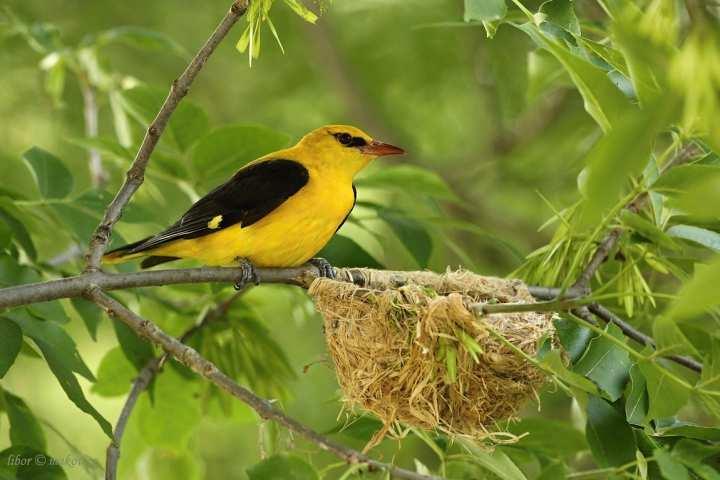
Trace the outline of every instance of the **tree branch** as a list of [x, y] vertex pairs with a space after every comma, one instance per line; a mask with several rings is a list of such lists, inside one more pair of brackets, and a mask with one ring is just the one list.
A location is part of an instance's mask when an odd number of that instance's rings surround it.
[[[65, 298], [81, 297], [92, 284], [104, 290], [112, 290], [191, 283], [234, 283], [243, 276], [242, 268], [212, 267], [203, 268], [175, 269], [112, 274], [100, 271], [49, 281], [21, 285], [0, 289], [0, 309]], [[285, 268], [256, 268], [259, 283], [281, 283], [307, 287], [319, 273], [316, 267], [308, 265], [303, 267]]]
[[140, 371], [134, 381], [130, 392], [122, 409], [113, 433], [113, 439], [106, 451], [106, 459], [105, 480], [115, 480], [120, 454], [120, 446], [123, 435], [132, 411], [141, 393], [148, 387], [158, 370], [160, 361], [164, 357], [157, 357], [149, 361]]
[[266, 420], [271, 419], [293, 432], [305, 438], [312, 443], [351, 464], [366, 464], [368, 469], [385, 471], [398, 478], [413, 480], [440, 480], [440, 477], [424, 475], [375, 460], [362, 453], [335, 443], [277, 409], [271, 402], [260, 397], [236, 383], [195, 350], [167, 334], [153, 323], [142, 318], [105, 293], [97, 286], [91, 286], [86, 293], [86, 297], [100, 306], [110, 315], [122, 321], [140, 336], [158, 345], [184, 365], [203, 377], [209, 380], [221, 389], [242, 401], [254, 410], [262, 418]]
[[227, 13], [212, 33], [206, 42], [193, 58], [184, 71], [177, 79], [173, 81], [169, 93], [155, 118], [149, 126], [142, 143], [130, 168], [127, 173], [125, 181], [108, 207], [104, 217], [91, 238], [86, 259], [86, 272], [99, 271], [102, 257], [111, 235], [113, 226], [119, 219], [125, 206], [143, 182], [145, 170], [158, 141], [175, 109], [188, 92], [193, 81], [213, 52], [239, 18], [244, 15], [247, 9], [249, 0], [235, 0]]

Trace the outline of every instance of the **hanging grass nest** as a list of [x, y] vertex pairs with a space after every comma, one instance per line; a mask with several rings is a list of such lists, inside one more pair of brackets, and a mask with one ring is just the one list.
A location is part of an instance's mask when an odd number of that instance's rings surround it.
[[309, 290], [318, 311], [323, 315], [326, 340], [346, 402], [351, 407], [359, 407], [376, 415], [386, 425], [370, 443], [377, 443], [389, 432], [399, 432], [399, 424], [429, 429], [436, 429], [451, 435], [478, 438], [492, 437], [497, 429], [496, 422], [513, 416], [519, 408], [544, 383], [544, 374], [499, 338], [497, 333], [528, 355], [534, 356], [540, 339], [552, 334], [551, 314], [531, 312], [486, 315], [478, 319], [467, 306], [476, 303], [514, 302], [529, 303], [535, 301], [521, 281], [479, 276], [466, 271], [449, 271], [443, 275], [430, 272], [393, 272], [364, 269], [339, 270], [338, 280], [321, 278], [314, 281]]

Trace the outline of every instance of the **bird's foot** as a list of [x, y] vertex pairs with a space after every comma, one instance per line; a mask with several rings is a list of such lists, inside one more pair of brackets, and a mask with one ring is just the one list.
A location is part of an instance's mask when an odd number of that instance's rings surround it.
[[259, 282], [259, 277], [255, 267], [248, 259], [244, 258], [237, 258], [236, 261], [238, 265], [241, 270], [241, 274], [234, 284], [234, 288], [239, 291], [245, 288], [248, 284], [253, 283], [258, 286]]
[[319, 272], [319, 276], [325, 278], [336, 279], [336, 273], [334, 268], [326, 259], [322, 258], [313, 258], [308, 262], [317, 268]]

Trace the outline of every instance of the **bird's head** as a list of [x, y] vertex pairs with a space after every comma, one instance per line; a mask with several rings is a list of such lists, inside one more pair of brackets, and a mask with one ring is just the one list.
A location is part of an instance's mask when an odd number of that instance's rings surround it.
[[374, 139], [358, 128], [345, 125], [328, 125], [314, 130], [303, 137], [297, 146], [315, 157], [316, 162], [329, 163], [334, 168], [339, 168], [353, 176], [363, 168], [371, 161], [380, 156], [405, 154], [403, 149]]

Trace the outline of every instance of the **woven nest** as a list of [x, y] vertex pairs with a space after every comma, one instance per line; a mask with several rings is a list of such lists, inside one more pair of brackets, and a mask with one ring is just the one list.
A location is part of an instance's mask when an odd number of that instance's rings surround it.
[[318, 311], [323, 315], [326, 340], [346, 403], [351, 407], [359, 407], [376, 415], [385, 425], [366, 448], [378, 443], [388, 432], [398, 433], [400, 424], [428, 429], [435, 429], [454, 436], [486, 438], [496, 433], [498, 420], [511, 418], [520, 407], [544, 383], [544, 374], [496, 336], [499, 334], [528, 355], [535, 355], [540, 339], [552, 333], [551, 314], [530, 312], [487, 315], [479, 319], [467, 308], [472, 303], [514, 302], [531, 303], [533, 299], [523, 282], [482, 276], [463, 271], [449, 271], [444, 274], [425, 272], [394, 272], [355, 269], [341, 270], [338, 281], [322, 278], [314, 281], [309, 290]]

